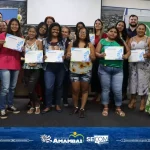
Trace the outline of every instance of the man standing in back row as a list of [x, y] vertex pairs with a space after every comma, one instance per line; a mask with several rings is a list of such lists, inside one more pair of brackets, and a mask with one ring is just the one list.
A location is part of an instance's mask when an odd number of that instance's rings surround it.
[[129, 20], [129, 28], [127, 29], [127, 33], [129, 38], [133, 37], [137, 35], [136, 30], [136, 28], [138, 24], [138, 16], [134, 15], [130, 15]]

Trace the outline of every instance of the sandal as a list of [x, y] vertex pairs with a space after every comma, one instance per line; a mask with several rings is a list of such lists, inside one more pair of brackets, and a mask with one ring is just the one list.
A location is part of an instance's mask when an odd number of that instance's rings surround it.
[[122, 117], [125, 117], [125, 113], [120, 109], [116, 109], [116, 114], [117, 114]]
[[27, 114], [32, 114], [34, 112], [34, 108], [32, 106], [27, 112]]
[[36, 107], [35, 108], [35, 114], [40, 114], [40, 106]]
[[108, 117], [108, 108], [104, 108], [102, 112], [102, 115], [106, 117], [107, 115]]

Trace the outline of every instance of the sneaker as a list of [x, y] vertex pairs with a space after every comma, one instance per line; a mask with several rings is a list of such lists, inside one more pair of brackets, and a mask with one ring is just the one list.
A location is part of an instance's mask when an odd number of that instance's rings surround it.
[[7, 115], [5, 110], [1, 110], [0, 113], [0, 118], [3, 119], [7, 119], [8, 116]]
[[18, 110], [17, 111], [17, 107], [16, 109], [13, 105], [12, 107], [8, 107], [7, 110], [9, 112], [13, 112], [11, 113], [17, 114], [21, 112]]

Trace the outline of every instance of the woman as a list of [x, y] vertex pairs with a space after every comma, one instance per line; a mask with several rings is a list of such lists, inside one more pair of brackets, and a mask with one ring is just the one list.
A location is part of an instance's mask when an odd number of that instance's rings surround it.
[[85, 29], [85, 24], [82, 22], [78, 22], [76, 25], [75, 32], [76, 37], [77, 36], [79, 29], [83, 28], [84, 27]]
[[96, 55], [99, 59], [100, 57], [98, 72], [99, 77], [101, 85], [102, 91], [101, 95], [102, 103], [104, 106], [102, 113], [103, 116], [108, 116], [108, 112], [109, 96], [110, 89], [112, 89], [112, 90], [114, 97], [116, 108], [116, 112], [119, 116], [124, 117], [125, 115], [125, 113], [121, 110], [120, 106], [122, 105], [122, 90], [123, 72], [123, 61], [121, 60], [105, 60], [104, 57], [106, 56], [105, 51], [105, 47], [119, 46], [124, 46], [125, 50], [126, 48], [126, 53], [127, 54], [123, 55], [123, 59], [128, 59], [128, 58], [130, 55], [130, 51], [125, 42], [123, 42], [120, 38], [119, 32], [117, 28], [115, 27], [111, 27], [108, 29], [107, 36], [109, 36], [105, 39], [101, 39], [97, 46], [96, 51]]
[[3, 16], [1, 12], [0, 15], [0, 22], [3, 21]]
[[42, 22], [38, 24], [37, 29], [37, 36], [38, 40], [43, 41], [43, 39], [47, 37], [48, 29], [48, 27], [46, 23]]
[[[62, 94], [63, 88], [63, 81], [65, 73], [65, 70], [64, 63], [45, 63], [45, 70], [44, 74], [45, 86], [45, 96], [46, 108], [41, 112], [44, 114], [50, 111], [51, 109], [53, 93], [54, 89], [54, 84], [55, 86], [55, 90], [57, 94], [55, 97], [56, 103], [56, 110], [58, 113], [62, 112], [61, 108], [60, 107]], [[46, 50], [50, 48], [53, 50], [65, 50], [65, 46], [62, 41], [61, 28], [59, 24], [57, 23], [52, 23], [49, 29], [49, 34], [45, 41], [44, 49]]]
[[[100, 84], [97, 72], [98, 70], [99, 63], [99, 59], [96, 59], [96, 61], [94, 61], [92, 71], [91, 86], [91, 88], [92, 92], [96, 92], [93, 100], [96, 101], [100, 101], [100, 93], [101, 89], [100, 88]], [[94, 25], [94, 33], [95, 35], [94, 46], [96, 49], [98, 42], [99, 44], [100, 39], [106, 38], [107, 36], [107, 34], [103, 32], [103, 23], [100, 19], [96, 19], [98, 20], [95, 20]]]
[[[25, 78], [27, 82], [29, 95], [30, 100], [31, 104], [31, 106], [29, 110], [28, 109], [27, 113], [30, 114], [34, 113], [35, 110], [35, 114], [40, 114], [40, 105], [38, 97], [36, 91], [35, 93], [35, 88], [39, 79], [40, 75], [40, 69], [42, 68], [42, 64], [38, 63], [24, 63], [24, 67], [23, 65], [24, 70]], [[43, 47], [42, 42], [36, 39], [37, 34], [36, 29], [35, 27], [30, 27], [28, 31], [28, 38], [29, 38], [26, 42], [25, 47], [25, 51], [29, 50], [32, 51], [43, 50]]]
[[[123, 65], [123, 85], [122, 89], [123, 95], [123, 100], [126, 100], [127, 98], [127, 92], [128, 82], [129, 70], [128, 72], [129, 69], [128, 64], [128, 60], [124, 60]], [[127, 44], [128, 40], [128, 37], [126, 27], [126, 25], [124, 21], [118, 21], [116, 25], [117, 29], [118, 29], [120, 34], [120, 38], [126, 42]]]
[[51, 24], [55, 22], [55, 19], [52, 17], [51, 16], [47, 16], [44, 21], [48, 26], [48, 28], [49, 28]]
[[129, 44], [129, 46], [131, 49], [132, 50], [144, 49], [145, 50], [145, 54], [142, 56], [146, 59], [145, 60], [144, 62], [139, 62], [131, 63], [130, 61], [129, 66], [129, 87], [131, 95], [131, 99], [129, 105], [127, 106], [131, 109], [136, 107], [136, 97], [138, 94], [141, 98], [140, 111], [144, 111], [145, 109], [145, 105], [146, 97], [148, 93], [149, 80], [150, 74], [150, 59], [149, 61], [150, 55], [150, 38], [145, 35], [146, 31], [146, 25], [141, 23], [142, 24], [138, 24], [136, 31], [137, 31], [137, 35], [130, 39]]
[[[79, 116], [80, 118], [84, 118], [85, 116], [85, 106], [87, 101], [88, 95], [89, 85], [91, 77], [92, 65], [92, 61], [96, 60], [95, 59], [94, 46], [90, 42], [89, 38], [89, 34], [88, 30], [84, 27], [82, 28], [80, 28], [78, 34], [77, 32], [77, 37], [75, 42], [72, 44], [70, 44], [67, 50], [67, 58], [69, 58], [71, 54], [71, 49], [72, 47], [83, 48], [90, 48], [90, 56], [89, 56], [91, 60], [90, 62], [70, 62], [70, 77], [72, 84], [72, 96], [74, 104], [74, 108], [72, 113], [70, 114], [76, 114], [79, 110]], [[80, 91], [82, 96], [81, 104], [81, 108], [79, 109], [78, 103], [79, 97]]]
[[0, 46], [0, 61], [1, 79], [0, 98], [0, 106], [1, 118], [6, 120], [7, 116], [5, 109], [5, 104], [9, 105], [8, 106], [7, 111], [13, 112], [14, 114], [18, 114], [20, 111], [15, 107], [14, 106], [13, 98], [14, 96], [14, 91], [17, 83], [19, 71], [21, 67], [20, 61], [21, 59], [21, 53], [17, 51], [16, 51], [3, 47], [4, 41], [7, 33], [15, 36], [22, 37], [21, 30], [21, 28], [18, 20], [14, 18], [12, 19], [11, 19], [8, 25], [8, 28], [6, 33], [4, 33], [0, 34], [0, 41], [1, 39]]
[[2, 27], [1, 32], [6, 32], [7, 30], [7, 23], [4, 21], [2, 21]]
[[[68, 99], [67, 101], [68, 97], [68, 92], [70, 91], [68, 91], [70, 83], [69, 76], [69, 62], [70, 64], [69, 60], [66, 59], [64, 60], [66, 69], [63, 85], [63, 102], [65, 107], [68, 107]], [[71, 41], [69, 38], [71, 31], [69, 27], [65, 26], [63, 26], [62, 29], [62, 35], [63, 41], [65, 45], [65, 50], [67, 48]]]
[[[47, 36], [48, 31], [48, 27], [46, 23], [42, 22], [40, 23], [39, 23], [36, 29], [37, 29], [36, 34], [36, 39], [42, 42], [43, 45], [44, 43], [43, 44], [44, 40]], [[38, 83], [36, 86], [36, 91], [40, 100], [43, 102], [44, 102], [44, 73], [42, 67], [40, 70], [40, 75]], [[31, 105], [31, 101], [29, 101], [28, 106], [30, 109]]]

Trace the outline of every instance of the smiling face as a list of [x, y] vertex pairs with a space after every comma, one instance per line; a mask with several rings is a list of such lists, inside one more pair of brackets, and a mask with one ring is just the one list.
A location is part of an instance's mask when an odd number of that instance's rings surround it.
[[33, 28], [33, 27], [29, 29], [28, 34], [29, 39], [34, 39], [35, 38], [37, 34], [35, 28]]
[[135, 17], [130, 17], [129, 20], [129, 25], [132, 27], [136, 27], [138, 23], [138, 19], [135, 15]]
[[61, 31], [62, 35], [63, 38], [68, 38], [69, 36], [69, 29], [68, 29], [64, 27], [62, 29], [62, 33]]
[[14, 32], [14, 33], [18, 31], [19, 30], [19, 26], [18, 22], [14, 21], [12, 21], [10, 27], [12, 32]]
[[122, 32], [124, 28], [124, 23], [123, 22], [119, 22], [117, 25], [117, 30], [118, 28], [119, 32]]
[[84, 28], [82, 29], [80, 29], [79, 34], [79, 39], [84, 40], [86, 39], [86, 29]]
[[137, 31], [137, 35], [141, 37], [145, 35], [146, 29], [144, 25], [139, 25], [136, 30]]
[[58, 37], [60, 31], [58, 26], [53, 26], [55, 27], [52, 27], [51, 31], [51, 35], [54, 37]]
[[5, 32], [7, 31], [7, 26], [5, 22], [2, 22], [2, 30], [0, 31]]
[[94, 26], [96, 30], [101, 30], [103, 26], [102, 27], [102, 23], [98, 20], [96, 21]]
[[111, 28], [113, 29], [110, 29], [107, 33], [109, 39], [114, 40], [117, 36], [117, 30], [115, 28]]

